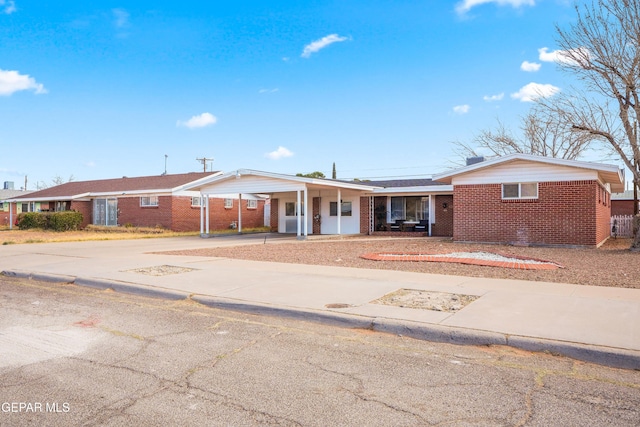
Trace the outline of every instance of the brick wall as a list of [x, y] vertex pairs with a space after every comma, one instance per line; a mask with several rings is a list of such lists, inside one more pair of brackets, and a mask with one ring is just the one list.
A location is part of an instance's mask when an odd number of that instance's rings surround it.
[[[0, 210], [0, 225], [5, 226], [9, 226], [10, 220], [11, 218], [13, 221], [13, 225], [15, 225], [17, 218], [17, 207], [16, 203], [11, 203], [10, 208], [9, 207], [9, 203], [5, 202], [3, 206], [8, 210]], [[11, 209], [11, 216], [9, 210], [9, 209]]]
[[568, 181], [566, 182], [543, 182], [539, 184], [539, 198], [532, 200], [501, 200], [501, 184], [473, 185], [462, 185], [454, 186], [453, 233], [454, 240], [459, 241], [493, 242], [526, 245], [565, 245], [594, 246], [602, 241], [610, 207], [604, 200], [597, 201], [601, 188], [596, 181]]
[[139, 227], [159, 227], [167, 229], [171, 229], [172, 221], [172, 200], [171, 196], [158, 196], [158, 206], [140, 206], [140, 197], [128, 197], [118, 198], [117, 204], [118, 210], [118, 223], [121, 225], [129, 224]]
[[360, 197], [360, 234], [370, 234], [369, 227], [370, 222], [372, 213], [370, 211], [369, 201], [369, 197]]
[[93, 204], [92, 201], [71, 201], [69, 209], [75, 211], [77, 211], [81, 213], [83, 217], [83, 220], [80, 228], [84, 228], [88, 225], [92, 223], [92, 208]]
[[454, 195], [436, 195], [434, 202], [434, 212], [436, 220], [436, 223], [432, 224], [431, 227], [432, 236], [438, 236], [449, 237], [453, 236], [453, 232], [454, 222], [453, 218], [454, 206]]
[[634, 200], [611, 200], [611, 216], [628, 215], [634, 215]]
[[279, 200], [277, 199], [271, 199], [270, 216], [270, 224], [271, 232], [278, 232], [279, 228], [278, 226], [279, 222]]
[[312, 213], [313, 217], [312, 228], [312, 234], [317, 235], [321, 234], [321, 219], [316, 221], [316, 217], [320, 215], [321, 201], [321, 197], [314, 197], [312, 201]]

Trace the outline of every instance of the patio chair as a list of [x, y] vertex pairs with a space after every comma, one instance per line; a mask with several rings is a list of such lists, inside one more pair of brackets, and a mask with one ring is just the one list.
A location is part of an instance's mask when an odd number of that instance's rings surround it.
[[426, 232], [427, 230], [428, 225], [427, 220], [420, 220], [418, 224], [415, 225], [413, 230], [417, 232]]
[[394, 223], [390, 225], [390, 230], [393, 231], [402, 231], [403, 220], [396, 220], [395, 223]]

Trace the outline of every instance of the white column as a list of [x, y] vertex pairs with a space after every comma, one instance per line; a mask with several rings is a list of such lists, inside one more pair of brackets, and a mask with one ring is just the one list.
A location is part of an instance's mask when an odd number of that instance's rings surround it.
[[341, 189], [338, 189], [337, 198], [337, 234], [340, 235], [341, 233]]
[[297, 190], [297, 201], [296, 206], [297, 226], [297, 237], [300, 238], [301, 236], [301, 216], [302, 212], [301, 207], [301, 194], [300, 190]]
[[13, 222], [12, 207], [13, 203], [10, 202], [9, 205], [9, 228], [12, 229], [13, 229]]
[[435, 212], [435, 208], [434, 210], [435, 204], [433, 203], [434, 197], [433, 199], [431, 195], [429, 195], [429, 210], [428, 215], [429, 213], [428, 224], [428, 236], [432, 236], [432, 219]]
[[308, 224], [309, 220], [308, 211], [308, 192], [305, 184], [304, 195], [304, 233], [305, 239], [308, 235]]
[[200, 199], [200, 234], [202, 235], [204, 232], [204, 198], [201, 192]]
[[208, 193], [205, 197], [205, 201], [206, 221], [206, 234], [209, 235], [210, 233], [210, 210], [209, 195]]
[[242, 229], [242, 195], [243, 194], [239, 193], [238, 202], [238, 233], [241, 233]]

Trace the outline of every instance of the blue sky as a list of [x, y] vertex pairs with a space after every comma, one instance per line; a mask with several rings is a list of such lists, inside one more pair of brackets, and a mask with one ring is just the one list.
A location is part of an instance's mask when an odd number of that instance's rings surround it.
[[560, 0], [444, 0], [228, 1], [72, 1], [0, 0], [0, 181], [14, 181], [19, 189], [27, 174], [29, 190], [38, 182], [50, 184], [53, 176], [83, 180], [161, 174], [167, 162], [168, 174], [203, 170], [196, 158], [214, 158], [213, 170], [248, 168], [283, 173], [322, 171], [329, 176], [335, 161], [339, 178], [375, 178], [425, 176], [444, 171], [460, 161], [452, 149], [451, 141], [468, 141], [481, 130], [495, 126], [497, 119], [514, 128], [531, 106], [530, 97], [541, 90], [548, 96], [570, 86], [569, 76], [561, 73], [554, 62], [556, 24], [563, 26], [575, 19], [572, 2]]

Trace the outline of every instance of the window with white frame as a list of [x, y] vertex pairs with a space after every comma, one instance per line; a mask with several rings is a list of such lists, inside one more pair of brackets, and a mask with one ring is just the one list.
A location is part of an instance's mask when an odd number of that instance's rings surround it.
[[231, 209], [233, 206], [233, 199], [231, 198], [225, 198], [224, 201], [224, 208], [227, 209]]
[[158, 196], [143, 196], [141, 197], [140, 198], [140, 206], [143, 207], [157, 207], [158, 205]]
[[201, 197], [199, 196], [194, 196], [193, 198], [192, 196], [191, 205], [193, 207], [200, 207], [201, 205]]
[[250, 209], [256, 209], [257, 207], [257, 200], [252, 199], [248, 199], [250, 200], [247, 200], [247, 208]]
[[429, 197], [425, 196], [401, 196], [397, 197], [391, 197], [390, 206], [390, 221], [402, 220], [412, 222], [416, 222], [429, 219]]
[[507, 184], [502, 184], [502, 199], [510, 200], [525, 199], [538, 199], [538, 183], [509, 183]]

